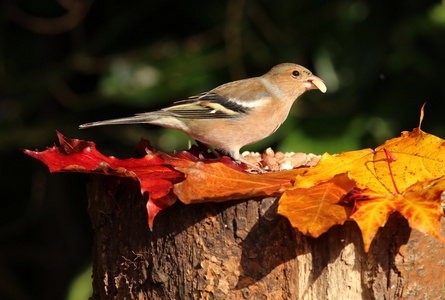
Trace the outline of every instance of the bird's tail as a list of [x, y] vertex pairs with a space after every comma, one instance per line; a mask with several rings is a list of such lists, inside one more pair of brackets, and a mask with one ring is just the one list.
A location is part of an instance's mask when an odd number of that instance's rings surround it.
[[88, 123], [83, 124], [78, 127], [82, 129], [99, 126], [108, 125], [114, 125], [131, 124], [148, 123], [157, 117], [150, 114], [139, 114], [141, 115], [137, 115], [130, 117], [100, 121]]

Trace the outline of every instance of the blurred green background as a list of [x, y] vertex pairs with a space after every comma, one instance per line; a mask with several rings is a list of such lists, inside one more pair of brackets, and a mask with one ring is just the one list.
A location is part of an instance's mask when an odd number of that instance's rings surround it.
[[277, 63], [292, 62], [304, 65], [325, 81], [329, 91], [325, 94], [314, 91], [305, 94], [294, 107], [286, 123], [270, 138], [244, 149], [261, 151], [271, 145], [275, 150], [332, 154], [367, 147], [374, 148], [385, 141], [417, 126], [421, 105], [427, 102], [422, 130], [445, 138], [444, 106], [445, 90], [445, 3], [436, 1], [395, 1], [317, 0], [313, 1], [251, 0], [206, 1], [90, 0], [7, 0], [0, 3], [0, 167], [1, 171], [0, 270], [0, 299], [86, 299], [91, 289], [91, 250], [93, 239], [87, 208], [86, 184], [89, 176], [80, 174], [50, 174], [44, 165], [20, 152], [23, 148], [43, 150], [56, 142], [56, 129], [68, 137], [94, 141], [102, 153], [123, 158], [134, 156], [134, 147], [143, 136], [161, 151], [184, 150], [188, 145], [187, 135], [172, 130], [142, 125], [107, 127], [78, 130], [78, 125], [86, 122], [121, 117], [155, 109], [229, 81], [261, 75]]

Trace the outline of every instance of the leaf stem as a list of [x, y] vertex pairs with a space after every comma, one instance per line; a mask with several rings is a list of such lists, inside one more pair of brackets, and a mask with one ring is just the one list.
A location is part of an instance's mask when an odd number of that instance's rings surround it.
[[397, 194], [401, 194], [398, 189], [395, 181], [394, 178], [390, 164], [392, 162], [397, 160], [397, 159], [392, 153], [385, 149], [383, 149], [385, 153], [391, 178], [396, 192]]

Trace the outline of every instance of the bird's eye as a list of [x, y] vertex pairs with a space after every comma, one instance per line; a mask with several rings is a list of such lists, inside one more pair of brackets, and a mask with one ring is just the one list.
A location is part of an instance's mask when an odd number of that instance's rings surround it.
[[298, 77], [300, 74], [300, 72], [296, 70], [295, 69], [292, 73], [292, 74], [294, 77]]

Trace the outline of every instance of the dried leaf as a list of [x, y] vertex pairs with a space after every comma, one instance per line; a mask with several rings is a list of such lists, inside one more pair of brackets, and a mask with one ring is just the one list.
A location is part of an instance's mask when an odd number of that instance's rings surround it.
[[416, 183], [409, 187], [403, 194], [403, 198], [399, 198], [396, 205], [398, 210], [408, 221], [411, 228], [416, 229], [437, 239], [445, 243], [445, 239], [440, 234], [440, 219], [444, 214], [441, 204], [441, 196], [445, 189], [445, 176], [436, 179], [428, 180]]
[[[357, 182], [357, 186], [363, 189], [368, 188], [376, 192], [383, 193], [396, 193], [393, 182], [393, 177], [400, 191], [404, 190], [409, 186], [420, 180], [432, 179], [445, 175], [445, 141], [435, 136], [421, 131], [419, 127], [410, 132], [403, 132], [401, 136], [388, 141], [374, 150], [369, 149], [347, 152], [337, 155], [332, 156], [326, 153], [321, 158], [317, 166], [308, 170], [309, 171], [297, 179], [296, 187], [300, 188], [313, 186], [319, 183], [327, 181], [339, 174], [347, 173], [350, 179]], [[388, 167], [385, 150], [391, 152], [397, 160], [391, 162], [392, 178]]]
[[358, 189], [353, 191], [346, 197], [347, 201], [354, 200], [355, 204], [351, 219], [356, 221], [361, 230], [365, 246], [365, 251], [368, 251], [369, 247], [379, 228], [384, 226], [390, 214], [397, 211], [403, 215], [408, 221], [411, 228], [416, 229], [445, 243], [445, 238], [440, 235], [440, 218], [444, 215], [441, 203], [441, 195], [445, 190], [445, 176], [437, 179], [428, 180], [416, 183], [409, 187], [401, 194], [395, 194], [383, 195], [372, 191], [368, 189], [362, 190]]
[[390, 214], [394, 212], [396, 209], [393, 202], [388, 198], [392, 198], [394, 196], [386, 197], [386, 196], [372, 191], [368, 189], [361, 189], [357, 188], [352, 190], [345, 199], [347, 203], [352, 199], [356, 200], [353, 212], [350, 217], [352, 219], [356, 222], [361, 230], [364, 243], [365, 252], [369, 251], [369, 247], [379, 228], [384, 226], [386, 223]]
[[[324, 183], [330, 183], [331, 178], [346, 174], [350, 180], [356, 182], [357, 186], [343, 199], [344, 203], [351, 202], [355, 203], [354, 211], [350, 218], [357, 222], [362, 231], [366, 251], [380, 226], [384, 226], [390, 214], [395, 211], [400, 212], [409, 222], [410, 226], [443, 241], [443, 237], [439, 235], [439, 220], [443, 213], [440, 206], [440, 194], [444, 192], [444, 187], [439, 178], [445, 175], [445, 141], [433, 135], [421, 131], [420, 126], [411, 132], [403, 132], [400, 137], [389, 140], [374, 150], [369, 149], [347, 152], [337, 155], [324, 154], [317, 165], [297, 177], [294, 189], [308, 188], [307, 193], [324, 191], [333, 186]], [[329, 199], [336, 199], [337, 195], [332, 197], [318, 196], [320, 203], [311, 203], [317, 208], [322, 206]], [[309, 225], [301, 221], [301, 215], [289, 216], [300, 221], [292, 223], [301, 230]], [[294, 197], [304, 204], [298, 197], [298, 193], [294, 191], [285, 192], [285, 201], [290, 201], [289, 195]], [[424, 186], [430, 181], [434, 182], [434, 188]], [[326, 223], [323, 219], [320, 228], [325, 228]], [[423, 118], [423, 107], [421, 117], [420, 123]], [[296, 213], [300, 208], [293, 208]], [[433, 192], [434, 197], [428, 195]], [[282, 211], [286, 208], [278, 208]], [[308, 218], [306, 223], [312, 219]]]
[[341, 198], [356, 184], [353, 181], [349, 180], [346, 175], [341, 175], [333, 179], [324, 183], [308, 188], [300, 188], [288, 190], [282, 195], [279, 202], [278, 213], [288, 218], [293, 227], [298, 229], [302, 233], [313, 237], [317, 237], [326, 232], [331, 227], [338, 224], [342, 224], [348, 219], [351, 209], [340, 202]]
[[179, 171], [185, 175], [186, 180], [176, 184], [175, 183], [174, 192], [182, 202], [186, 204], [208, 202], [219, 202], [238, 199], [245, 199], [253, 197], [279, 196], [288, 188], [292, 187], [294, 181], [297, 175], [305, 171], [304, 169], [298, 169], [262, 174], [255, 174], [240, 172], [231, 167], [226, 164], [221, 163], [185, 162], [183, 161], [179, 162], [171, 160], [170, 163]]
[[44, 162], [49, 168], [51, 172], [75, 172], [110, 175], [131, 178], [140, 182], [141, 193], [149, 192], [149, 198], [147, 206], [149, 214], [149, 223], [152, 224], [152, 221], [158, 211], [171, 205], [175, 202], [175, 198], [170, 193], [175, 182], [183, 180], [183, 174], [168, 166], [162, 158], [147, 154], [143, 158], [135, 159], [133, 158], [120, 160], [114, 157], [106, 157], [97, 150], [94, 143], [75, 139], [69, 139], [58, 133], [60, 143], [60, 147], [54, 146], [42, 152], [26, 150], [23, 151], [29, 155]]

